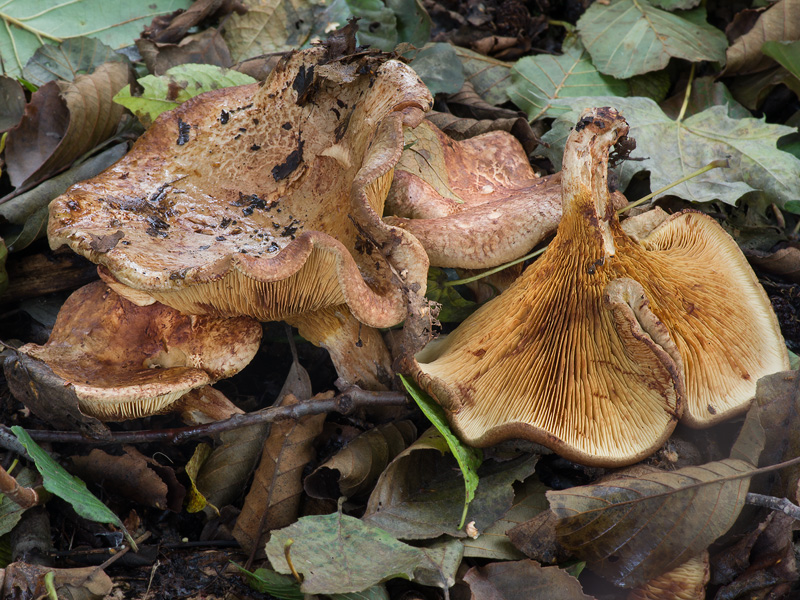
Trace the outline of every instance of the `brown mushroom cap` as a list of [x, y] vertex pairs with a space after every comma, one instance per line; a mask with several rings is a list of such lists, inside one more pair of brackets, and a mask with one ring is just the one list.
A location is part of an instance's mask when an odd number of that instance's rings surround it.
[[203, 316], [186, 316], [159, 303], [140, 308], [116, 294], [102, 282], [95, 282], [77, 290], [67, 299], [59, 313], [48, 342], [43, 346], [28, 343], [17, 351], [45, 363], [75, 391], [83, 413], [105, 421], [116, 421], [168, 412], [172, 404], [188, 392], [235, 374], [251, 361], [259, 347], [261, 336], [261, 323], [245, 317], [226, 319]]
[[521, 145], [514, 136], [504, 131], [494, 131], [461, 141], [453, 140], [428, 121], [423, 121], [418, 127], [405, 133], [406, 148], [398, 164], [387, 202], [385, 222], [400, 227], [413, 234], [423, 244], [433, 266], [478, 269], [496, 266], [522, 256], [543, 239], [554, 232], [561, 217], [561, 197], [560, 174], [539, 178], [532, 168]]
[[363, 53], [354, 57], [329, 58], [327, 47], [317, 47], [291, 55], [277, 66], [266, 83], [216, 90], [196, 97], [160, 117], [124, 158], [98, 177], [76, 185], [52, 203], [48, 233], [52, 248], [65, 244], [105, 268], [116, 280], [184, 313], [223, 316], [247, 315], [262, 320], [277, 320], [330, 306], [347, 304], [357, 319], [371, 326], [390, 326], [405, 318], [405, 302], [397, 285], [392, 285], [393, 269], [424, 288], [428, 261], [415, 238], [380, 221], [394, 166], [402, 151], [402, 124], [416, 125], [432, 102], [429, 92], [409, 67], [378, 53]]
[[447, 410], [451, 423], [467, 443], [484, 446], [509, 438], [524, 437], [548, 445], [566, 457], [586, 464], [617, 465], [635, 462], [652, 452], [669, 434], [686, 406], [685, 418], [690, 425], [708, 425], [744, 411], [754, 395], [756, 382], [761, 376], [788, 368], [788, 359], [776, 319], [764, 292], [732, 239], [710, 217], [689, 210], [670, 217], [639, 243], [624, 234], [615, 215], [607, 183], [608, 154], [613, 144], [628, 131], [627, 125], [614, 109], [594, 109], [585, 113], [567, 141], [563, 173], [563, 218], [549, 250], [505, 292], [482, 307], [445, 339], [420, 352], [415, 377]]

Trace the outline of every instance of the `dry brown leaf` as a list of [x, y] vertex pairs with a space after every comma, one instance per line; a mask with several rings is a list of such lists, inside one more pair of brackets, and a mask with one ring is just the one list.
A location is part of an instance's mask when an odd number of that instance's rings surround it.
[[473, 600], [515, 600], [520, 598], [521, 590], [525, 590], [525, 598], [546, 598], [550, 600], [592, 600], [592, 596], [585, 595], [579, 582], [565, 571], [555, 566], [543, 567], [535, 561], [527, 559], [516, 561], [491, 563], [483, 567], [473, 567], [464, 576], [464, 580], [469, 584]]
[[370, 491], [390, 461], [412, 443], [416, 437], [416, 428], [409, 420], [381, 425], [361, 434], [330, 459], [313, 471], [304, 481], [304, 489], [311, 497], [336, 499], [343, 495], [352, 498]]
[[754, 407], [749, 413], [729, 459], [667, 472], [658, 471], [633, 477], [613, 476], [599, 483], [547, 493], [551, 509], [560, 519], [556, 527], [558, 542], [575, 556], [588, 562], [590, 568], [621, 587], [636, 587], [681, 564], [704, 550], [731, 527], [741, 511], [749, 486], [748, 474], [753, 472], [766, 436], [760, 422], [758, 407]]
[[556, 528], [559, 519], [553, 512], [548, 510], [537, 515], [531, 519], [510, 529], [507, 534], [512, 544], [528, 557], [543, 563], [558, 563], [568, 559], [570, 554], [563, 549], [557, 541]]
[[180, 11], [157, 17], [153, 21], [143, 32], [143, 37], [159, 43], [175, 43], [182, 39], [191, 28], [199, 24], [204, 20], [223, 17], [234, 11], [241, 15], [247, 10], [239, 0], [197, 0], [186, 11]]
[[0, 596], [4, 598], [48, 598], [48, 592], [45, 585], [45, 575], [52, 572], [54, 576], [53, 584], [59, 598], [72, 598], [76, 600], [100, 600], [113, 590], [113, 582], [103, 570], [96, 567], [89, 567], [66, 569], [55, 569], [51, 567], [20, 562], [15, 562], [6, 566]]
[[[313, 441], [322, 430], [325, 414], [305, 416], [296, 421], [290, 420], [273, 423], [268, 437], [264, 444], [261, 460], [255, 474], [253, 483], [247, 496], [233, 532], [235, 538], [245, 550], [250, 551], [263, 543], [262, 533], [289, 525], [296, 520], [303, 492], [302, 479], [302, 470], [313, 457]], [[288, 393], [281, 405], [286, 406], [299, 402], [294, 395]], [[333, 391], [315, 396], [320, 399], [333, 397]]]
[[209, 64], [227, 68], [233, 64], [227, 45], [217, 29], [208, 29], [196, 34], [188, 36], [176, 44], [170, 43], [159, 43], [149, 39], [136, 39], [136, 45], [150, 73], [159, 76], [164, 75], [167, 70], [175, 66], [191, 63]]
[[791, 243], [787, 246], [779, 249], [773, 252], [767, 252], [756, 250], [744, 250], [744, 254], [748, 258], [749, 262], [759, 269], [787, 280], [796, 283], [800, 283], [800, 244], [796, 243]]
[[41, 87], [33, 96], [20, 125], [9, 132], [5, 155], [12, 184], [18, 189], [43, 180], [69, 165], [76, 159], [110, 136], [115, 130], [124, 112], [124, 107], [113, 102], [114, 95], [128, 83], [129, 73], [127, 65], [119, 62], [102, 64], [90, 74], [78, 76], [71, 82], [50, 82]]
[[[217, 444], [210, 456], [204, 461], [196, 479], [196, 486], [209, 503], [217, 507], [221, 507], [231, 503], [241, 495], [246, 483], [255, 467], [270, 429], [270, 423], [264, 423], [241, 428], [221, 433]], [[312, 395], [311, 381], [306, 370], [299, 362], [296, 351], [292, 344], [293, 361], [284, 384], [278, 394], [276, 404], [280, 404], [287, 394], [292, 394], [299, 400], [308, 400]]]
[[176, 512], [181, 510], [186, 490], [178, 481], [172, 469], [159, 464], [154, 460], [143, 455], [133, 447], [125, 447], [125, 454], [118, 456], [111, 455], [99, 449], [93, 449], [88, 456], [72, 456], [73, 473], [83, 479], [95, 482], [109, 493], [121, 496], [142, 505], [157, 508], [161, 510], [169, 509]]
[[775, 64], [774, 60], [764, 55], [761, 49], [764, 42], [771, 41], [794, 41], [800, 39], [800, 21], [797, 17], [800, 12], [800, 0], [779, 0], [760, 15], [754, 26], [745, 34], [739, 37], [727, 50], [727, 63], [723, 75], [746, 74], [753, 73], [767, 69]]

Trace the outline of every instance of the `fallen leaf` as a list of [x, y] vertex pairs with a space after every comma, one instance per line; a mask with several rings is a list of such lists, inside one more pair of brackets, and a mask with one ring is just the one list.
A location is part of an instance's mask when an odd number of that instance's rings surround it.
[[211, 65], [223, 68], [229, 68], [233, 63], [229, 50], [221, 34], [215, 29], [207, 29], [199, 33], [188, 36], [176, 44], [158, 43], [148, 39], [136, 39], [136, 46], [142, 56], [149, 72], [156, 76], [162, 76], [170, 69], [185, 64], [193, 63]]
[[262, 593], [267, 593], [281, 600], [304, 600], [306, 597], [304, 593], [300, 591], [300, 585], [293, 577], [280, 574], [266, 568], [261, 568], [257, 569], [253, 572], [248, 571], [242, 567], [233, 563], [237, 568], [244, 573], [251, 588]]
[[512, 64], [486, 56], [463, 47], [457, 46], [455, 50], [461, 61], [466, 80], [472, 84], [476, 92], [487, 102], [494, 105], [500, 105], [508, 101], [507, 87], [511, 84], [511, 78], [510, 71]]
[[326, 594], [359, 592], [394, 577], [413, 578], [417, 570], [421, 568], [438, 572], [441, 558], [437, 556], [445, 553], [445, 549], [425, 549], [414, 547], [398, 541], [384, 530], [338, 512], [333, 514], [303, 517], [290, 526], [274, 531], [266, 547], [267, 557], [275, 570], [288, 575], [291, 571], [285, 557], [290, 556], [294, 567], [303, 577], [301, 590], [308, 594]]
[[15, 79], [5, 76], [0, 76], [0, 132], [6, 131], [16, 126], [22, 118], [25, 108], [25, 93], [20, 83]]
[[791, 41], [800, 40], [800, 21], [796, 17], [800, 8], [800, 0], [780, 0], [767, 8], [758, 18], [754, 26], [746, 33], [737, 38], [727, 50], [727, 63], [722, 75], [749, 74], [762, 71], [774, 65], [773, 59], [763, 53], [763, 43], [770, 41]]
[[246, 8], [237, 0], [196, 0], [186, 11], [175, 11], [174, 13], [157, 17], [143, 30], [143, 37], [158, 43], [176, 43], [182, 40], [190, 29], [206, 20], [222, 18], [235, 11], [238, 15], [246, 12]]
[[174, 67], [161, 76], [149, 75], [138, 80], [138, 84], [144, 88], [142, 96], [132, 96], [130, 86], [123, 87], [114, 97], [114, 102], [126, 107], [134, 113], [145, 126], [149, 126], [158, 115], [175, 107], [198, 94], [215, 89], [253, 83], [255, 80], [239, 72], [210, 65], [187, 64]]
[[190, 487], [187, 491], [187, 496], [186, 509], [188, 513], [194, 513], [199, 512], [208, 507], [216, 514], [219, 515], [219, 509], [214, 505], [210, 503], [197, 486], [197, 476], [203, 464], [210, 454], [212, 450], [210, 446], [206, 443], [202, 443], [197, 445], [190, 459], [185, 466], [185, 470], [190, 482]]
[[108, 428], [96, 418], [86, 415], [80, 411], [78, 398], [74, 388], [57, 375], [43, 362], [13, 351], [8, 351], [4, 364], [4, 372], [11, 393], [35, 414], [57, 428], [68, 430], [77, 430], [92, 438], [105, 439], [111, 437]]
[[629, 136], [638, 142], [633, 158], [644, 157], [641, 161], [625, 161], [619, 168], [620, 185], [623, 189], [637, 172], [649, 170], [651, 190], [659, 189], [715, 160], [728, 158], [731, 167], [715, 169], [665, 192], [694, 202], [723, 201], [733, 205], [744, 194], [755, 189], [762, 190], [767, 201], [781, 205], [797, 196], [796, 183], [800, 175], [800, 160], [788, 153], [776, 149], [776, 141], [780, 136], [791, 133], [794, 129], [753, 118], [730, 119], [726, 106], [717, 105], [677, 122], [666, 116], [654, 101], [645, 98], [586, 97], [554, 100], [554, 105], [571, 107], [569, 112], [558, 114], [553, 128], [542, 139], [551, 146], [542, 152], [560, 168], [564, 144], [570, 128], [578, 119], [580, 110], [586, 106], [613, 106], [621, 112], [631, 125]]
[[370, 491], [379, 477], [391, 460], [413, 442], [416, 437], [416, 429], [410, 421], [398, 421], [400, 422], [383, 424], [365, 432], [354, 439], [344, 448], [309, 474], [304, 481], [304, 488], [311, 497], [337, 499], [341, 496], [353, 498]]
[[[264, 443], [262, 455], [251, 486], [234, 529], [234, 536], [243, 548], [249, 551], [258, 546], [263, 534], [291, 523], [297, 518], [303, 491], [302, 472], [305, 466], [314, 456], [313, 441], [322, 430], [325, 414], [305, 416], [297, 420], [278, 421], [272, 424], [269, 436]], [[282, 402], [283, 406], [296, 404], [299, 400], [289, 393]], [[332, 398], [332, 392], [315, 397]]]
[[73, 473], [85, 480], [95, 482], [108, 492], [128, 499], [144, 506], [154, 507], [161, 510], [169, 509], [175, 512], [180, 512], [186, 491], [172, 472], [166, 479], [162, 475], [165, 470], [172, 471], [169, 467], [163, 467], [150, 458], [146, 457], [133, 447], [127, 447], [124, 454], [117, 456], [111, 455], [100, 449], [94, 449], [86, 456], [71, 456]]
[[[59, 598], [68, 598], [86, 600], [100, 600], [110, 594], [114, 586], [110, 577], [101, 569], [97, 567], [89, 567], [62, 569], [55, 569], [49, 566], [25, 563], [18, 561], [6, 566], [0, 592], [4, 598], [49, 598], [48, 587], [51, 587]], [[48, 572], [53, 579], [51, 584], [45, 583]]]
[[531, 519], [514, 527], [507, 531], [508, 537], [512, 544], [528, 557], [543, 563], [560, 563], [569, 559], [571, 555], [562, 548], [557, 539], [556, 528], [559, 519], [551, 510], [540, 513]]
[[[20, 76], [27, 61], [44, 42], [59, 42], [65, 39], [91, 35], [114, 49], [125, 47], [137, 36], [142, 27], [159, 14], [167, 14], [190, 6], [191, 0], [132, 0], [110, 3], [106, 0], [76, 0], [61, 3], [35, 2], [28, 0], [6, 0], [0, 9], [0, 17], [6, 22], [6, 26], [0, 29], [0, 56], [5, 57], [3, 67], [6, 74], [12, 77]], [[5, 21], [8, 16], [14, 20]]]
[[704, 22], [705, 10], [701, 9], [678, 15], [657, 8], [658, 3], [652, 0], [615, 0], [606, 5], [596, 3], [589, 7], [577, 22], [577, 28], [582, 42], [591, 56], [594, 66], [602, 73], [623, 79], [651, 71], [663, 69], [673, 57], [695, 62], [703, 61], [724, 62], [727, 39], [721, 31]]
[[681, 564], [704, 550], [731, 527], [741, 511], [749, 485], [749, 473], [756, 469], [754, 462], [764, 443], [766, 435], [759, 420], [758, 406], [749, 411], [741, 432], [731, 452], [732, 458], [669, 472], [661, 471], [631, 477], [615, 476], [596, 484], [547, 493], [551, 509], [559, 518], [556, 530], [559, 544], [579, 558], [587, 561], [589, 567], [617, 585], [624, 587], [635, 587]]
[[511, 507], [503, 516], [488, 527], [474, 539], [470, 537], [463, 538], [461, 542], [464, 546], [464, 555], [470, 557], [486, 558], [496, 560], [518, 560], [526, 556], [515, 547], [507, 532], [529, 521], [539, 514], [543, 513], [550, 514], [549, 507], [545, 494], [548, 488], [541, 483], [537, 477], [533, 476], [515, 486], [514, 498]]
[[535, 561], [526, 559], [518, 561], [491, 563], [482, 567], [473, 567], [464, 575], [464, 579], [469, 585], [472, 595], [472, 600], [511, 600], [519, 598], [520, 591], [524, 590], [528, 598], [546, 598], [550, 600], [592, 600], [592, 596], [585, 595], [579, 582], [565, 571], [555, 566], [543, 567]]
[[79, 516], [100, 523], [112, 524], [123, 531], [135, 551], [136, 546], [119, 518], [87, 489], [84, 482], [70, 474], [36, 443], [24, 429], [18, 426], [12, 426], [12, 431], [17, 438], [24, 446], [39, 472], [43, 478], [43, 486], [51, 493], [68, 502]]
[[684, 109], [686, 90], [685, 85], [676, 89], [670, 98], [658, 104], [664, 112], [670, 119], [676, 119], [683, 109], [685, 118], [701, 112], [716, 105], [725, 105], [728, 110], [728, 116], [734, 119], [751, 117], [752, 115], [745, 107], [738, 103], [725, 85], [712, 76], [695, 78], [691, 83], [691, 89], [688, 101]]
[[[10, 499], [7, 495], [0, 495], [0, 536], [3, 536], [11, 531], [21, 519], [22, 515], [27, 509], [22, 507], [18, 504]], [[38, 477], [37, 471], [23, 466], [20, 470], [14, 470], [11, 474], [20, 486], [27, 487], [33, 487]]]
[[[762, 46], [762, 52], [767, 56], [774, 59], [782, 66], [790, 72], [794, 78], [800, 79], [800, 40], [794, 41], [767, 41]], [[800, 28], [798, 28], [798, 37], [800, 37]], [[796, 84], [792, 88], [796, 90]]]
[[434, 43], [425, 46], [413, 55], [410, 65], [426, 85], [432, 94], [442, 93], [451, 94], [458, 92], [464, 84], [465, 80], [461, 63], [453, 45], [445, 43]]
[[76, 159], [110, 136], [115, 130], [124, 112], [123, 108], [113, 102], [112, 97], [128, 82], [128, 67], [123, 62], [103, 63], [89, 75], [80, 75], [71, 82], [50, 82], [39, 88], [33, 96], [20, 125], [10, 131], [5, 155], [12, 184], [19, 189], [43, 180], [68, 166]]
[[[369, 499], [363, 520], [388, 531], [400, 539], [429, 539], [444, 534], [456, 537], [466, 537], [459, 522], [463, 515], [463, 484], [456, 465], [443, 440], [434, 430], [428, 430], [411, 446], [397, 457], [382, 474]], [[507, 462], [486, 461], [477, 472], [481, 479], [466, 512], [468, 520], [474, 522], [474, 526], [480, 534], [503, 516], [512, 506], [514, 495], [513, 482], [523, 480], [532, 474], [538, 457], [534, 456], [522, 456]]]
[[511, 70], [512, 83], [508, 88], [507, 92], [511, 101], [528, 114], [529, 120], [533, 121], [544, 115], [552, 106], [551, 99], [564, 97], [609, 95], [626, 96], [630, 90], [629, 83], [601, 73], [594, 66], [583, 46], [578, 42], [570, 44], [564, 43], [563, 55], [554, 55], [542, 54], [524, 57], [517, 61]]
[[47, 44], [40, 47], [28, 61], [23, 71], [24, 78], [29, 82], [40, 87], [49, 81], [59, 80], [72, 81], [78, 76], [88, 74], [106, 62], [118, 62], [128, 65], [129, 61], [126, 56], [117, 52], [96, 38], [87, 37], [68, 38], [59, 44]]

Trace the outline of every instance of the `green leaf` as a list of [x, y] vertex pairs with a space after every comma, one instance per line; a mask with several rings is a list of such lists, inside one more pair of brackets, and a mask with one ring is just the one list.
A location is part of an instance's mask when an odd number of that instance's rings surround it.
[[569, 45], [561, 56], [543, 54], [521, 58], [511, 70], [512, 83], [507, 92], [511, 100], [520, 108], [526, 112], [531, 121], [538, 119], [552, 107], [551, 100], [562, 97], [602, 95], [628, 95], [629, 85], [625, 82], [600, 73], [594, 66], [584, 48], [579, 43]]
[[[21, 231], [13, 238], [9, 238], [8, 246], [8, 250], [12, 252], [17, 252], [27, 247], [38, 239], [46, 237], [46, 233], [49, 214], [48, 207], [46, 206], [40, 208], [28, 217], [23, 226]], [[3, 284], [0, 280], [0, 288]]]
[[[287, 574], [291, 571], [286, 559], [287, 551], [296, 571], [303, 576], [302, 591], [307, 594], [330, 594], [360, 592], [394, 577], [412, 579], [418, 569], [438, 571], [447, 549], [417, 548], [398, 541], [387, 532], [341, 513], [303, 517], [288, 527], [272, 531], [270, 539], [266, 546], [267, 557], [277, 572]], [[440, 584], [445, 585], [450, 582], [442, 580]]]
[[383, 584], [374, 586], [362, 591], [343, 594], [330, 594], [329, 596], [330, 600], [391, 600], [385, 586]]
[[785, 68], [796, 78], [800, 79], [800, 40], [791, 42], [787, 41], [767, 41], [762, 45], [761, 50], [764, 54], [774, 59]]
[[43, 484], [46, 490], [68, 502], [79, 516], [98, 523], [112, 524], [122, 530], [134, 550], [136, 545], [120, 519], [86, 488], [86, 483], [70, 474], [37, 444], [24, 429], [18, 426], [12, 426], [11, 429], [18, 439], [25, 447], [40, 474], [43, 478]]
[[477, 470], [482, 462], [482, 453], [480, 449], [470, 447], [465, 445], [454, 435], [447, 422], [444, 411], [432, 398], [416, 386], [414, 382], [401, 375], [398, 375], [407, 391], [412, 397], [425, 415], [442, 435], [458, 463], [464, 478], [465, 488], [465, 498], [461, 521], [458, 528], [461, 529], [464, 525], [469, 504], [473, 500], [479, 481]]
[[212, 65], [196, 64], [186, 64], [171, 68], [162, 76], [147, 75], [137, 81], [144, 89], [142, 96], [131, 96], [130, 86], [126, 86], [114, 97], [114, 101], [129, 109], [147, 126], [161, 113], [174, 108], [183, 102], [201, 93], [215, 89], [252, 83], [256, 80], [245, 74]]
[[594, 64], [600, 72], [622, 79], [664, 68], [672, 57], [679, 58], [694, 62], [705, 60], [724, 63], [727, 39], [721, 31], [705, 23], [702, 8], [679, 16], [656, 8], [650, 0], [612, 0], [608, 5], [593, 3], [578, 21], [577, 25], [582, 42], [590, 54]]
[[40, 86], [52, 80], [59, 80], [72, 81], [78, 75], [91, 73], [98, 66], [106, 62], [122, 62], [127, 63], [128, 59], [97, 39], [85, 37], [67, 39], [59, 45], [49, 44], [39, 47], [23, 69], [23, 76], [30, 82]]
[[260, 568], [253, 572], [248, 571], [236, 563], [231, 563], [244, 574], [250, 587], [259, 592], [269, 594], [280, 600], [304, 600], [305, 594], [300, 590], [300, 586], [293, 578], [282, 575], [266, 568]]
[[473, 84], [475, 92], [487, 102], [494, 105], [499, 105], [509, 100], [507, 89], [511, 82], [510, 72], [512, 65], [459, 46], [455, 50], [461, 61], [466, 80]]
[[432, 94], [443, 93], [455, 93], [461, 90], [465, 80], [463, 69], [455, 48], [451, 44], [443, 43], [434, 43], [427, 46], [414, 54], [410, 65], [428, 87]]
[[781, 206], [788, 200], [797, 199], [800, 194], [797, 183], [800, 176], [800, 160], [788, 153], [777, 149], [776, 142], [780, 136], [793, 132], [792, 128], [766, 122], [762, 119], [750, 118], [734, 119], [728, 116], [728, 107], [719, 104], [678, 122], [669, 118], [652, 100], [644, 98], [592, 97], [554, 100], [554, 104], [570, 107], [570, 111], [559, 113], [553, 127], [542, 139], [551, 146], [542, 152], [560, 168], [564, 145], [569, 129], [577, 122], [581, 110], [588, 106], [612, 106], [621, 112], [631, 127], [629, 136], [635, 138], [638, 145], [632, 157], [644, 157], [643, 161], [624, 161], [619, 171], [620, 185], [623, 189], [637, 172], [649, 170], [652, 190], [659, 189], [715, 160], [729, 158], [730, 168], [714, 169], [666, 192], [694, 202], [718, 200], [731, 204], [752, 190], [762, 190], [767, 200]]
[[784, 203], [783, 209], [789, 212], [795, 214], [800, 214], [800, 200], [794, 200]]
[[426, 294], [426, 298], [442, 305], [438, 317], [441, 322], [461, 322], [479, 307], [477, 303], [466, 299], [458, 293], [456, 286], [443, 286], [442, 284], [450, 279], [449, 273], [453, 275], [452, 279], [457, 278], [457, 274], [451, 269], [444, 269], [436, 267], [429, 267]]
[[397, 34], [398, 42], [409, 43], [417, 47], [421, 47], [429, 41], [432, 24], [431, 19], [420, 0], [386, 0], [386, 4], [395, 14], [397, 21]]
[[13, 77], [20, 76], [26, 63], [44, 43], [58, 43], [69, 38], [91, 36], [116, 49], [128, 46], [156, 16], [168, 14], [180, 9], [186, 9], [192, 4], [191, 0], [130, 0], [115, 2], [104, 0], [76, 0], [57, 2], [50, 0], [7, 0], [0, 5], [0, 20], [4, 22], [0, 28], [0, 54], [3, 58], [3, 72]]

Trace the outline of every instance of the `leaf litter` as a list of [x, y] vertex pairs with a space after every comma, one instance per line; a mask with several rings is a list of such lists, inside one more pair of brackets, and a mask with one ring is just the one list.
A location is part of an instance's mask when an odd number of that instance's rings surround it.
[[[11, 23], [0, 35], [5, 76], [0, 81], [2, 140], [0, 192], [0, 258], [14, 265], [13, 285], [27, 278], [20, 250], [44, 254], [45, 204], [70, 184], [93, 175], [76, 165], [111, 137], [135, 138], [140, 127], [111, 98], [129, 82], [128, 59], [114, 51], [124, 45], [145, 91], [120, 95], [144, 121], [202, 91], [253, 80], [219, 69], [263, 52], [294, 49], [323, 38], [352, 15], [363, 17], [357, 41], [392, 50], [397, 42], [426, 46], [415, 66], [414, 49], [398, 47], [434, 90], [454, 132], [486, 132], [464, 118], [511, 119], [518, 108], [526, 112], [551, 148], [528, 143], [509, 125], [502, 126], [519, 137], [539, 173], [558, 169], [561, 141], [582, 107], [615, 105], [630, 123], [638, 149], [620, 166], [618, 184], [632, 200], [724, 155], [732, 165], [673, 189], [657, 202], [668, 209], [690, 206], [716, 216], [738, 236], [744, 210], [759, 212], [763, 256], [753, 262], [774, 302], [789, 346], [800, 343], [800, 328], [792, 329], [796, 285], [797, 197], [800, 153], [787, 141], [798, 113], [795, 21], [779, 17], [794, 8], [794, 0], [780, 0], [754, 16], [751, 29], [729, 30], [730, 43], [724, 42], [721, 27], [735, 17], [715, 3], [616, 0], [595, 3], [582, 15], [576, 1], [542, 15], [518, 2], [489, 3], [483, 13], [464, 0], [447, 9], [437, 2], [278, 2], [273, 9], [256, 2], [133, 2], [90, 19], [88, 38], [72, 17], [75, 10], [92, 12], [93, 0], [81, 0], [72, 8], [8, 2], [0, 12], [32, 27], [28, 30]], [[400, 598], [406, 592], [445, 595], [460, 589], [475, 598], [512, 598], [519, 587], [578, 597], [616, 598], [624, 592], [582, 575], [578, 581], [559, 567], [584, 558], [590, 570], [626, 587], [643, 584], [712, 544], [708, 597], [739, 598], [754, 591], [788, 597], [797, 590], [791, 519], [786, 514], [761, 512], [746, 504], [748, 490], [797, 502], [798, 466], [753, 478], [757, 470], [797, 457], [797, 373], [774, 375], [761, 380], [754, 408], [729, 455], [676, 470], [665, 457], [682, 445], [667, 446], [643, 469], [570, 479], [556, 458], [529, 447], [486, 450], [482, 465], [452, 434], [435, 432], [420, 412], [408, 410], [391, 426], [368, 413], [315, 416], [275, 423], [263, 449], [274, 448], [250, 482], [254, 453], [261, 453], [264, 428], [232, 430], [217, 437], [212, 456], [189, 478], [191, 447], [149, 446], [144, 456], [111, 445], [103, 459], [84, 448], [56, 443], [49, 450], [56, 458], [73, 454], [96, 473], [81, 472], [113, 511], [99, 517], [113, 523], [139, 523], [139, 529], [157, 530], [146, 506], [170, 504], [159, 543], [171, 576], [154, 571], [153, 585], [167, 595], [200, 589], [204, 566], [175, 554], [183, 532], [198, 543], [226, 541], [260, 553], [268, 536], [271, 563], [255, 563], [250, 584], [277, 597], [298, 598], [309, 589], [336, 598]], [[226, 384], [226, 392], [249, 411], [276, 400], [285, 373], [300, 363], [286, 361], [285, 343], [273, 335], [252, 368]], [[444, 305], [448, 331], [487, 298], [469, 287], [436, 287], [428, 297]], [[303, 407], [314, 391], [331, 390], [335, 376], [324, 351], [302, 344], [301, 357], [311, 376], [297, 406]], [[233, 569], [219, 571], [230, 557], [244, 565], [249, 555], [235, 549], [219, 556], [211, 590], [249, 593]], [[338, 456], [328, 469], [339, 478], [323, 500], [306, 493], [312, 471]], [[194, 485], [221, 510], [189, 515], [177, 492]], [[1, 296], [0, 332], [18, 316], [41, 313], [13, 297]], [[117, 429], [64, 413], [61, 427], [102, 437]], [[736, 424], [707, 431], [696, 443], [730, 447]], [[3, 422], [25, 426], [34, 436], [47, 425], [7, 406]], [[403, 444], [388, 452], [374, 441], [403, 422]], [[13, 564], [5, 578], [43, 582], [44, 573]], [[107, 583], [91, 583], [74, 568], [69, 581], [95, 593], [107, 593]], [[54, 493], [86, 503], [73, 479]], [[13, 472], [24, 487], [38, 484], [34, 471]], [[111, 483], [111, 476], [133, 479], [136, 493]], [[153, 417], [150, 427], [175, 427], [173, 417]], [[430, 276], [433, 284], [462, 276], [454, 271]], [[51, 502], [45, 508], [60, 524], [63, 510]], [[753, 421], [755, 412], [767, 431], [766, 446]], [[244, 496], [258, 488], [271, 490], [252, 500]], [[349, 496], [336, 510], [335, 491]], [[132, 567], [109, 566], [114, 577]], [[687, 60], [698, 70], [685, 78]], [[434, 325], [428, 312], [414, 318]], [[12, 509], [10, 519], [29, 518]], [[293, 577], [287, 557], [303, 580]], [[312, 430], [293, 433], [314, 421]]]

